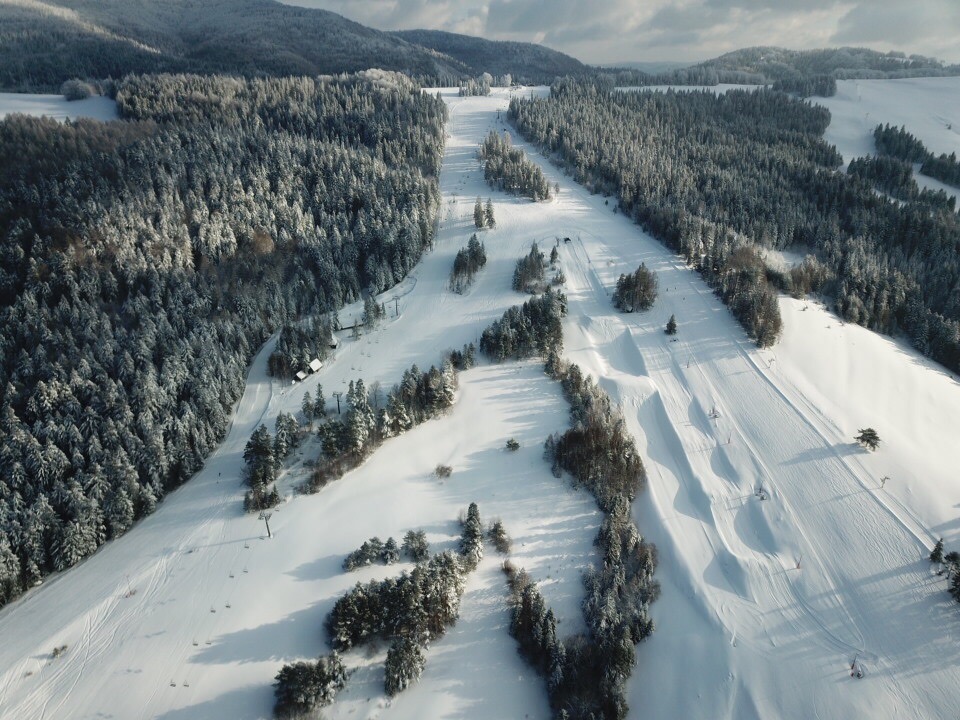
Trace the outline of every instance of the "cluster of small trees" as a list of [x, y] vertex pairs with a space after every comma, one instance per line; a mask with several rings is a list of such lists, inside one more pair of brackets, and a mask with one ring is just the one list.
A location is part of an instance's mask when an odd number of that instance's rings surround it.
[[327, 319], [318, 321], [312, 318], [303, 322], [285, 324], [281, 329], [274, 352], [268, 358], [268, 372], [271, 376], [285, 378], [293, 377], [297, 372], [306, 370], [311, 360], [316, 359], [324, 360], [329, 352], [329, 346], [332, 335], [332, 329]]
[[[446, 552], [430, 556], [423, 531], [410, 531], [405, 535], [403, 551], [417, 563], [413, 570], [397, 577], [357, 585], [336, 601], [324, 623], [335, 653], [317, 663], [295, 663], [284, 667], [277, 676], [275, 687], [277, 717], [288, 717], [297, 712], [307, 712], [329, 703], [346, 682], [346, 674], [338, 653], [380, 638], [391, 641], [385, 667], [385, 691], [392, 697], [419, 679], [425, 666], [425, 649], [431, 641], [440, 637], [456, 622], [465, 585], [465, 575], [474, 569], [483, 555], [483, 529], [477, 504], [471, 503], [462, 522], [462, 530], [458, 553]], [[382, 544], [375, 537], [350, 556], [344, 566], [347, 570], [373, 561], [364, 558], [378, 557], [392, 540]]]
[[400, 434], [446, 410], [453, 404], [457, 385], [457, 369], [448, 358], [440, 370], [434, 366], [424, 373], [415, 365], [404, 372], [401, 382], [388, 392], [385, 399], [381, 399], [378, 384], [369, 393], [363, 380], [351, 381], [345, 396], [347, 408], [343, 416], [330, 417], [316, 430], [322, 442], [323, 454], [316, 463], [309, 479], [302, 488], [307, 492], [316, 492], [357, 465], [386, 439]]
[[480, 340], [480, 351], [499, 362], [509, 357], [519, 359], [537, 356], [546, 357], [552, 352], [559, 352], [562, 348], [562, 329], [561, 320], [566, 314], [566, 296], [561, 292], [548, 288], [543, 295], [531, 298], [521, 306], [514, 306], [507, 310], [502, 317], [484, 330]]
[[448, 359], [455, 368], [460, 371], [469, 369], [473, 367], [475, 363], [475, 358], [476, 348], [473, 342], [464, 345], [461, 350], [453, 350], [449, 352]]
[[307, 424], [311, 426], [314, 420], [325, 417], [326, 413], [326, 402], [323, 391], [322, 385], [317, 384], [315, 395], [312, 395], [309, 390], [305, 391], [301, 404], [301, 412]]
[[490, 94], [491, 86], [493, 82], [493, 78], [489, 73], [484, 73], [476, 78], [470, 78], [459, 83], [459, 96], [463, 97], [476, 96], [486, 96]]
[[277, 504], [279, 498], [270, 487], [276, 479], [276, 473], [277, 465], [271, 436], [265, 425], [260, 425], [254, 432], [246, 445], [243, 456], [246, 463], [246, 482], [251, 488], [245, 499], [245, 508], [249, 510], [257, 510]]
[[476, 229], [494, 228], [496, 224], [492, 199], [488, 198], [485, 205], [481, 202], [479, 195], [475, 201], [474, 214], [474, 221]]
[[455, 258], [449, 282], [450, 289], [460, 295], [472, 284], [474, 275], [487, 264], [485, 248], [474, 233], [469, 240], [466, 248], [460, 249]]
[[384, 542], [377, 537], [373, 537], [366, 541], [356, 550], [350, 553], [345, 559], [342, 566], [345, 571], [350, 571], [361, 567], [370, 565], [375, 562], [379, 562], [385, 565], [391, 565], [400, 560], [400, 550], [394, 538], [390, 537]]
[[[385, 689], [390, 693], [396, 692], [418, 679], [423, 667], [422, 649], [432, 640], [441, 637], [459, 616], [460, 599], [464, 590], [464, 569], [460, 558], [455, 553], [445, 552], [432, 556], [428, 561], [419, 564], [410, 572], [404, 572], [398, 577], [356, 586], [336, 601], [325, 622], [330, 641], [336, 650], [346, 650], [380, 638], [390, 640], [395, 658], [391, 661], [385, 680]], [[404, 643], [414, 643], [419, 651], [414, 652]]]
[[378, 562], [390, 566], [401, 559], [401, 552], [414, 562], [420, 562], [429, 558], [429, 547], [425, 534], [421, 529], [417, 531], [407, 531], [402, 544], [399, 548], [393, 537], [388, 538], [385, 542], [376, 537], [371, 538], [363, 543], [360, 548], [350, 553], [343, 562], [343, 570], [349, 571]]
[[278, 718], [300, 719], [317, 708], [331, 704], [338, 692], [345, 687], [347, 679], [347, 671], [338, 652], [334, 651], [331, 655], [319, 658], [316, 662], [298, 662], [283, 666], [276, 676], [274, 685], [275, 699], [274, 715]]
[[285, 413], [279, 413], [275, 422], [275, 435], [271, 436], [266, 426], [262, 424], [255, 430], [245, 447], [243, 455], [246, 464], [245, 471], [245, 480], [251, 489], [245, 494], [244, 505], [247, 511], [256, 511], [275, 506], [280, 502], [279, 494], [273, 484], [276, 479], [276, 473], [293, 450], [299, 446], [303, 435], [300, 425], [292, 415]]
[[491, 187], [517, 195], [522, 195], [536, 201], [550, 198], [550, 185], [539, 166], [528, 160], [522, 150], [513, 148], [509, 133], [499, 134], [492, 130], [482, 144], [478, 154], [484, 165], [484, 177]]
[[429, 546], [424, 531], [420, 530], [411, 530], [405, 534], [402, 546], [402, 552], [414, 562], [418, 563], [427, 560], [429, 556]]
[[374, 297], [368, 294], [364, 300], [364, 309], [362, 317], [363, 326], [368, 330], [374, 330], [386, 316], [386, 310], [385, 303], [378, 303]]
[[544, 253], [540, 251], [537, 243], [533, 242], [529, 253], [517, 261], [512, 283], [513, 289], [518, 292], [527, 292], [535, 294], [542, 292], [545, 287], [545, 273], [546, 265]]
[[930, 563], [936, 563], [938, 567], [938, 574], [942, 575], [946, 571], [948, 584], [948, 591], [954, 600], [960, 603], [960, 552], [955, 551], [951, 551], [945, 554], [944, 549], [943, 539], [940, 538], [931, 552], [929, 557]]
[[509, 554], [511, 547], [511, 540], [502, 521], [498, 519], [491, 524], [487, 534], [488, 538], [493, 544], [497, 552], [504, 554]]
[[920, 140], [906, 130], [904, 126], [897, 128], [884, 123], [876, 127], [874, 133], [875, 145], [878, 153], [900, 159], [909, 163], [921, 163], [920, 172], [928, 176], [955, 187], [960, 187], [960, 165], [955, 152], [937, 156], [930, 152]]
[[71, 79], [63, 82], [60, 88], [60, 93], [69, 101], [75, 101], [85, 99], [96, 93], [96, 89], [91, 83], [76, 79]]
[[614, 306], [621, 311], [629, 313], [638, 310], [645, 311], [652, 307], [657, 297], [659, 282], [656, 274], [642, 263], [632, 275], [620, 274], [613, 297]]

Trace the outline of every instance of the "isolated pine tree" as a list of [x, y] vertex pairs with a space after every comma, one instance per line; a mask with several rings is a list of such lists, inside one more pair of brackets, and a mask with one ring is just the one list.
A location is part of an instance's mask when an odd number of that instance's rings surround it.
[[494, 214], [494, 209], [492, 199], [488, 198], [486, 204], [484, 213], [485, 225], [490, 228], [494, 228], [496, 225]]
[[421, 648], [412, 638], [403, 636], [395, 639], [388, 651], [385, 666], [385, 691], [389, 696], [393, 696], [401, 692], [421, 677], [425, 664], [425, 659]]
[[672, 314], [669, 319], [666, 325], [665, 330], [666, 335], [675, 335], [677, 332], [677, 324], [675, 319], [675, 315]]
[[460, 543], [460, 553], [463, 558], [464, 567], [469, 571], [475, 568], [483, 556], [483, 530], [478, 508], [476, 503], [470, 503], [464, 523]]
[[944, 560], [943, 544], [943, 540], [941, 537], [935, 545], [929, 556], [930, 563], [942, 564]]
[[960, 574], [960, 554], [956, 551], [950, 551], [944, 555], [944, 562], [946, 565], [948, 574], [952, 576]]
[[858, 435], [854, 437], [856, 441], [863, 446], [872, 451], [877, 449], [881, 441], [877, 432], [873, 428], [869, 428], [860, 429]]
[[309, 390], [304, 393], [301, 406], [301, 410], [308, 423], [312, 423], [315, 411], [315, 407], [313, 399]]
[[313, 418], [320, 418], [324, 416], [326, 412], [325, 407], [326, 401], [323, 392], [322, 386], [318, 384], [314, 401], [313, 410]]
[[476, 199], [474, 210], [474, 221], [476, 229], [483, 229], [486, 224], [486, 217], [483, 205], [479, 195]]
[[396, 542], [393, 537], [389, 537], [387, 541], [384, 543], [380, 553], [380, 558], [383, 563], [387, 565], [391, 565], [400, 560], [400, 552]]
[[960, 602], [960, 573], [954, 573], [951, 578], [949, 589], [949, 594], [953, 597], [955, 601]]
[[403, 551], [409, 558], [415, 562], [420, 562], [429, 558], [429, 547], [425, 534], [422, 530], [412, 531], [407, 532], [404, 538], [402, 546]]

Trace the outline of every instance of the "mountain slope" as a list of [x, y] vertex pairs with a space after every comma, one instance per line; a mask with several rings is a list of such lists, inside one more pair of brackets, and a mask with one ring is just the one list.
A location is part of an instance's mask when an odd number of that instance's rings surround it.
[[355, 71], [374, 67], [405, 72], [415, 77], [433, 80], [463, 75], [468, 69], [456, 61], [392, 35], [363, 26], [328, 11], [287, 6], [268, 0], [172, 0], [160, 4], [144, 0], [0, 0], [0, 87], [19, 89], [52, 89], [71, 77], [119, 77], [129, 72], [217, 72], [247, 75], [312, 75]]
[[532, 43], [501, 41], [491, 41], [471, 36], [432, 30], [411, 30], [390, 33], [411, 43], [437, 51], [470, 67], [476, 75], [485, 72], [495, 75], [511, 74], [515, 80], [528, 84], [549, 84], [556, 76], [573, 75], [578, 76], [594, 74], [594, 70], [569, 55]]

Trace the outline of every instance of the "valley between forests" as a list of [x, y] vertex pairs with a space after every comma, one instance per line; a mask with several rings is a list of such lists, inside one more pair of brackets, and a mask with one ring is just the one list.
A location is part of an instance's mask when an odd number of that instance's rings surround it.
[[[380, 327], [355, 340], [343, 332], [340, 347], [318, 373], [293, 386], [266, 376], [275, 336], [256, 355], [227, 437], [196, 475], [120, 539], [0, 611], [0, 718], [269, 718], [273, 679], [281, 664], [325, 653], [323, 620], [337, 598], [357, 582], [394, 575], [401, 566], [341, 572], [343, 557], [373, 535], [384, 538], [422, 527], [434, 552], [456, 546], [458, 511], [476, 501], [485, 520], [499, 516], [513, 539], [512, 561], [539, 582], [565, 636], [580, 629], [581, 572], [597, 560], [593, 539], [602, 517], [590, 495], [553, 476], [541, 453], [545, 437], [568, 426], [566, 402], [538, 361], [482, 364], [463, 373], [453, 410], [385, 443], [363, 465], [313, 496], [293, 495], [319, 446], [306, 442], [279, 480], [284, 502], [273, 514], [270, 540], [256, 515], [243, 513], [242, 452], [255, 427], [300, 408], [303, 393], [322, 385], [327, 398], [357, 378], [391, 387], [411, 364], [439, 364], [445, 351], [476, 341], [485, 327], [526, 296], [509, 289], [515, 261], [536, 241], [547, 252], [556, 245], [565, 283], [564, 356], [592, 375], [622, 410], [647, 469], [648, 485], [633, 506], [637, 526], [659, 548], [661, 597], [651, 608], [657, 631], [639, 646], [627, 698], [635, 718], [952, 717], [960, 678], [957, 610], [925, 558], [939, 534], [957, 543], [960, 491], [949, 479], [960, 458], [952, 430], [960, 396], [956, 379], [902, 344], [840, 321], [813, 301], [781, 300], [785, 338], [770, 350], [758, 350], [707, 286], [684, 262], [612, 208], [614, 203], [575, 184], [512, 132], [513, 139], [560, 189], [550, 201], [534, 203], [489, 190], [475, 155], [490, 129], [502, 131], [510, 92], [461, 99], [450, 89], [442, 91], [449, 108], [439, 231], [435, 246], [400, 285], [378, 297], [388, 310]], [[382, 694], [384, 648], [352, 651], [347, 664], [358, 669], [325, 718], [550, 717], [543, 682], [515, 652], [500, 556], [490, 550], [467, 582], [458, 623], [429, 648], [422, 681], [390, 701]], [[475, 231], [472, 210], [476, 197], [493, 197], [497, 228], [481, 232], [488, 263], [462, 297], [446, 289], [453, 257]], [[661, 294], [646, 313], [619, 314], [609, 300], [616, 279], [643, 262], [658, 273]], [[868, 455], [851, 441], [857, 428], [870, 424], [882, 430], [884, 448]], [[680, 324], [675, 343], [662, 331], [671, 313]], [[866, 670], [861, 681], [848, 676], [854, 657]], [[351, 305], [339, 313], [345, 325], [363, 309]], [[447, 480], [431, 475], [441, 462], [454, 468]], [[511, 436], [521, 443], [515, 454], [503, 450]], [[49, 650], [62, 644], [69, 650], [53, 661]]]

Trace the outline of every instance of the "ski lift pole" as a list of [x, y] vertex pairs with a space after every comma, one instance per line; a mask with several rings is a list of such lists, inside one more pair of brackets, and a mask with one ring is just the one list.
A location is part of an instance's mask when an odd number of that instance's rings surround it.
[[258, 519], [264, 520], [266, 528], [268, 534], [268, 538], [272, 538], [272, 535], [269, 524], [269, 520], [273, 514], [262, 510]]

